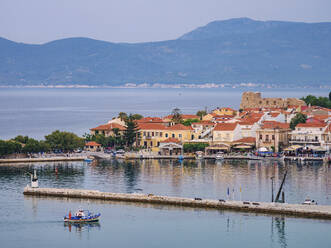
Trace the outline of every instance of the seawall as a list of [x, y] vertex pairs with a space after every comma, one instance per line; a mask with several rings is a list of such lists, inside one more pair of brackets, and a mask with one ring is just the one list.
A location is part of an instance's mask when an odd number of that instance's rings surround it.
[[247, 212], [270, 214], [275, 214], [288, 215], [306, 218], [331, 219], [331, 206], [325, 205], [305, 205], [297, 204], [275, 203], [260, 202], [240, 201], [215, 200], [196, 198], [187, 198], [177, 197], [161, 196], [150, 194], [135, 194], [117, 193], [103, 192], [95, 190], [74, 189], [56, 188], [32, 188], [28, 186], [24, 188], [24, 195], [63, 197], [70, 198], [100, 199], [107, 201], [137, 202], [141, 203], [156, 204], [202, 208], [210, 208], [224, 210], [229, 210]]
[[41, 158], [28, 158], [10, 159], [0, 159], [0, 164], [3, 163], [21, 163], [40, 162], [47, 162], [66, 161], [82, 161], [88, 157], [59, 157]]

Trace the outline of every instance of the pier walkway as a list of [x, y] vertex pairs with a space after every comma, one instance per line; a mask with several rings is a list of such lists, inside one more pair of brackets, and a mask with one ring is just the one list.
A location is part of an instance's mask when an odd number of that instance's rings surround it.
[[297, 204], [275, 203], [260, 202], [240, 201], [218, 200], [213, 200], [197, 198], [187, 198], [177, 197], [161, 196], [150, 194], [136, 194], [114, 193], [103, 192], [95, 190], [72, 189], [58, 188], [32, 188], [28, 186], [24, 188], [24, 195], [63, 197], [68, 198], [99, 199], [109, 201], [134, 202], [153, 204], [157, 204], [192, 207], [199, 208], [210, 208], [222, 210], [228, 210], [259, 213], [289, 215], [306, 218], [331, 219], [331, 206], [324, 205], [305, 205]]
[[0, 159], [0, 164], [5, 163], [23, 163], [40, 162], [48, 162], [67, 161], [83, 161], [87, 158], [86, 156], [72, 157], [66, 157], [62, 156], [60, 157], [47, 157], [29, 158], [24, 158], [6, 159]]

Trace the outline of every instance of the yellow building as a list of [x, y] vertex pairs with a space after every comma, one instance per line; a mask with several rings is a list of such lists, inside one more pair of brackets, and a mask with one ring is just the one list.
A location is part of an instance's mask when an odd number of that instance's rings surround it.
[[223, 115], [228, 115], [233, 116], [237, 113], [236, 112], [234, 109], [226, 107], [222, 108], [218, 108], [212, 111], [213, 114], [214, 112], [214, 114], [222, 116]]
[[117, 123], [110, 123], [102, 125], [101, 125], [95, 128], [90, 129], [92, 135], [102, 134], [103, 135], [106, 137], [113, 136], [114, 134], [113, 129], [118, 129], [120, 133], [123, 133], [125, 129], [125, 126], [123, 126]]
[[141, 146], [151, 150], [155, 152], [159, 151], [159, 147], [161, 142], [170, 138], [174, 138], [178, 139], [182, 143], [187, 142], [194, 139], [195, 137], [194, 133], [194, 129], [190, 126], [185, 126], [181, 124], [178, 124], [168, 127], [158, 123], [139, 123], [138, 125], [139, 133], [137, 142], [137, 146]]

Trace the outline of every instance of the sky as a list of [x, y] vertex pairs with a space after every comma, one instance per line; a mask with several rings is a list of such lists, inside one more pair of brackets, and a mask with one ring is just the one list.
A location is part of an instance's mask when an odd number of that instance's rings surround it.
[[30, 0], [0, 0], [0, 37], [19, 42], [35, 44], [40, 44], [59, 39], [71, 37], [86, 37], [113, 42], [128, 42], [132, 43], [175, 39], [188, 32], [198, 27], [203, 26], [212, 21], [243, 17], [247, 17], [257, 20], [271, 20], [317, 22], [331, 22], [331, 0]]

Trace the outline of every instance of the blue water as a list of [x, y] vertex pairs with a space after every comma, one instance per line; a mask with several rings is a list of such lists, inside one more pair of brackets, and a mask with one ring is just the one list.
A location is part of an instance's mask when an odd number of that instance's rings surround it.
[[[235, 189], [234, 199], [240, 199], [239, 189], [241, 185], [243, 190], [242, 198], [249, 200], [270, 201], [270, 177], [275, 175], [275, 184], [278, 189], [285, 167], [289, 169], [284, 189], [288, 202], [301, 202], [307, 195], [323, 204], [331, 204], [331, 186], [329, 181], [331, 177], [331, 168], [317, 162], [303, 165], [236, 161], [221, 162], [207, 161], [185, 161], [182, 165], [177, 161], [162, 160], [129, 162], [111, 161], [90, 165], [82, 162], [62, 163], [41, 163], [22, 165], [0, 165], [0, 208], [1, 212], [0, 233], [1, 247], [96, 247], [100, 246], [123, 247], [240, 247], [292, 247], [309, 248], [313, 246], [324, 248], [330, 247], [331, 241], [330, 231], [331, 221], [297, 218], [272, 215], [253, 214], [224, 211], [128, 203], [107, 202], [98, 200], [88, 200], [23, 196], [23, 187], [30, 181], [27, 173], [37, 169], [41, 187], [64, 187], [94, 189], [113, 192], [133, 192], [163, 194], [174, 196], [212, 198], [227, 198], [226, 191], [228, 187]], [[65, 226], [61, 218], [71, 210], [73, 211], [80, 207], [102, 213], [102, 217], [99, 224], [78, 226], [73, 225]], [[54, 172], [58, 167], [58, 175]]]
[[[181, 109], [183, 113], [191, 114], [205, 108], [211, 110], [217, 107], [222, 107], [226, 106], [238, 109], [239, 107], [242, 92], [248, 89], [224, 89], [220, 88], [214, 89], [99, 89], [38, 89], [0, 88], [0, 139], [8, 139], [20, 134], [41, 139], [47, 134], [57, 129], [71, 131], [81, 135], [89, 131], [89, 129], [98, 125], [105, 123], [120, 112], [137, 113], [147, 116], [164, 116], [170, 114], [173, 108], [177, 107]], [[302, 89], [263, 89], [262, 93], [263, 97], [300, 97], [312, 94], [324, 96], [328, 96], [328, 91], [324, 89], [316, 89], [312, 90]], [[251, 89], [249, 90], [256, 91], [262, 89]]]

